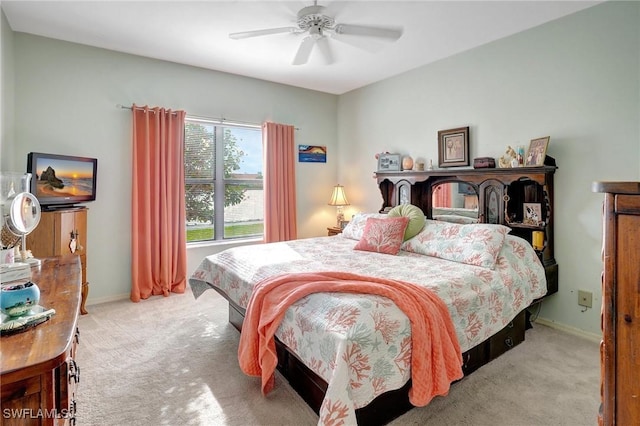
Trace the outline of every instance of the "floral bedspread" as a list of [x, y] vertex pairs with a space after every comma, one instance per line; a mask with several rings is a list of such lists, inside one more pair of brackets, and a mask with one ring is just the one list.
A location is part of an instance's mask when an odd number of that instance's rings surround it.
[[[507, 235], [493, 270], [400, 250], [398, 256], [353, 250], [357, 241], [340, 236], [311, 238], [285, 242], [237, 247], [206, 257], [189, 280], [195, 298], [208, 288], [217, 287], [239, 306], [246, 308], [254, 284], [267, 277], [290, 272], [340, 271], [405, 281], [426, 286], [437, 294], [447, 305], [463, 352], [482, 342], [504, 327], [535, 299], [547, 293], [544, 270], [530, 245], [518, 237]], [[276, 334], [307, 366], [329, 384], [318, 424], [340, 423], [355, 424], [355, 409], [365, 406], [381, 393], [400, 388], [409, 380], [411, 352], [410, 337], [411, 328], [407, 316], [387, 298], [367, 294], [320, 293], [310, 295], [292, 305], [288, 310]]]

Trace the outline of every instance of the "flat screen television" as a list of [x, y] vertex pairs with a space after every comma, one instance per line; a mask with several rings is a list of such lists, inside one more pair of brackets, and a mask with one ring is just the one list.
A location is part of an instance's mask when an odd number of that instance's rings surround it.
[[93, 158], [54, 154], [32, 152], [28, 154], [27, 172], [32, 174], [30, 192], [36, 196], [43, 210], [53, 210], [72, 206], [82, 203], [96, 200], [97, 159]]

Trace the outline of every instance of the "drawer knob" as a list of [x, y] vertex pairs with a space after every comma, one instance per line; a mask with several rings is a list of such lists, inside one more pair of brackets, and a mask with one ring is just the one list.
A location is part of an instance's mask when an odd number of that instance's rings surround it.
[[632, 319], [631, 315], [627, 314], [625, 314], [624, 317], [624, 321], [629, 324], [632, 323]]

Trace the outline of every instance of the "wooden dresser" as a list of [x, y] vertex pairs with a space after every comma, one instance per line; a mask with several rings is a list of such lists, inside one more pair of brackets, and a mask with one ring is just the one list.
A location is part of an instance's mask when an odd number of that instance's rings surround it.
[[82, 298], [80, 306], [81, 315], [87, 314], [85, 305], [89, 289], [86, 272], [87, 243], [87, 209], [83, 207], [75, 207], [73, 208], [42, 212], [40, 223], [34, 231], [27, 236], [27, 247], [36, 258], [59, 256], [70, 254], [79, 256], [82, 267]]
[[603, 224], [603, 258], [604, 268], [602, 276], [602, 322], [603, 339], [600, 346], [601, 360], [601, 396], [602, 400], [598, 420], [600, 425], [637, 425], [640, 421], [640, 182], [594, 182], [592, 191], [604, 193]]
[[32, 281], [38, 284], [41, 293], [39, 305], [49, 309], [55, 309], [56, 313], [47, 321], [19, 333], [0, 337], [2, 352], [0, 363], [0, 382], [2, 411], [0, 417], [0, 426], [19, 425], [74, 425], [76, 408], [75, 394], [80, 372], [75, 360], [76, 348], [79, 341], [79, 331], [77, 327], [81, 294], [81, 268], [79, 256], [66, 256], [61, 257], [42, 259], [42, 265], [32, 270]]

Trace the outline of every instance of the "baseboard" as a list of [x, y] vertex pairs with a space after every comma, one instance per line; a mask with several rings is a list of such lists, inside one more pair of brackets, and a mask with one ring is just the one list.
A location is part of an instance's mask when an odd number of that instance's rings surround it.
[[599, 343], [602, 339], [602, 335], [585, 331], [574, 327], [559, 323], [553, 321], [548, 319], [538, 317], [534, 322], [543, 325], [571, 334], [581, 337], [594, 342]]
[[125, 293], [127, 294], [123, 294], [108, 296], [100, 298], [93, 298], [87, 299], [86, 304], [84, 305], [89, 306], [96, 305], [100, 304], [105, 303], [129, 299], [130, 295], [131, 294]]

